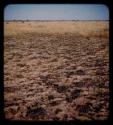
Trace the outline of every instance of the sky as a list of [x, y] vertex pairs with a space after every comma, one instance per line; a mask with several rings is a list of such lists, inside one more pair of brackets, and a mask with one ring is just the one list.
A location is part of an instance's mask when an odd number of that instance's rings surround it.
[[4, 20], [38, 20], [109, 20], [109, 12], [108, 7], [102, 4], [9, 4], [11, 5], [7, 5], [4, 10]]

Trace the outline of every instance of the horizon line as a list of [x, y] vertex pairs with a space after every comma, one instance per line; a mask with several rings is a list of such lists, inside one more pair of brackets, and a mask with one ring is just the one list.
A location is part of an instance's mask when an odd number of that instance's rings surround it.
[[104, 20], [106, 19], [99, 20], [101, 19], [97, 20], [99, 19], [95, 20], [97, 19], [93, 20], [85, 20], [87, 19], [83, 20], [78, 19], [78, 20], [77, 19], [75, 20], [71, 19], [73, 20], [36, 20], [24, 19], [26, 20], [19, 19], [21, 20], [15, 19], [11, 19], [13, 20], [5, 20], [3, 21], [109, 21], [109, 19]]

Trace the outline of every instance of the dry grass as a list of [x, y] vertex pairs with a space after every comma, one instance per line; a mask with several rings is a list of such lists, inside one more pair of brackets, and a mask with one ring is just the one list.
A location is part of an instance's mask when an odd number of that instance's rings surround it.
[[4, 22], [4, 90], [5, 105], [4, 109], [6, 118], [14, 120], [104, 120], [108, 118], [109, 110], [108, 111], [109, 99], [109, 34], [109, 22], [105, 21], [59, 21], [54, 22], [8, 22], [10, 23]]
[[49, 34], [54, 33], [58, 33], [62, 34], [69, 33], [75, 33], [81, 35], [90, 37], [89, 36], [91, 35], [96, 36], [109, 37], [109, 23], [106, 21], [83, 21], [85, 22], [81, 21], [60, 21], [60, 24], [57, 20], [56, 22], [26, 22], [24, 23], [20, 22], [16, 23], [18, 22], [11, 22], [8, 24], [7, 25], [5, 21], [5, 23], [4, 30], [5, 28], [4, 32], [5, 30], [5, 36], [14, 35], [25, 33], [27, 32], [28, 33], [51, 33]]

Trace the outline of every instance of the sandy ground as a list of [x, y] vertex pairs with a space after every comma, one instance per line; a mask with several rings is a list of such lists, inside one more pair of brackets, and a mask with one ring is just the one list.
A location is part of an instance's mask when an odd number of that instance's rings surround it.
[[69, 21], [41, 22], [4, 22], [4, 102], [5, 100], [4, 110], [6, 119], [15, 120], [45, 120], [43, 121], [52, 120], [104, 120], [108, 118], [109, 112], [108, 107], [109, 109], [109, 22], [105, 21]]

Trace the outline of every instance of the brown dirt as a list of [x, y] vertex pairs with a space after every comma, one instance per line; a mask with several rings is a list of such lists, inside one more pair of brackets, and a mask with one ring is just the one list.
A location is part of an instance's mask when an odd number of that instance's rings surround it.
[[10, 22], [8, 23], [4, 22], [4, 85], [4, 97], [5, 105], [4, 110], [6, 119], [19, 120], [104, 120], [108, 118], [109, 112], [108, 107], [109, 109], [109, 25], [107, 21], [90, 21], [75, 21], [59, 22], [54, 22]]

